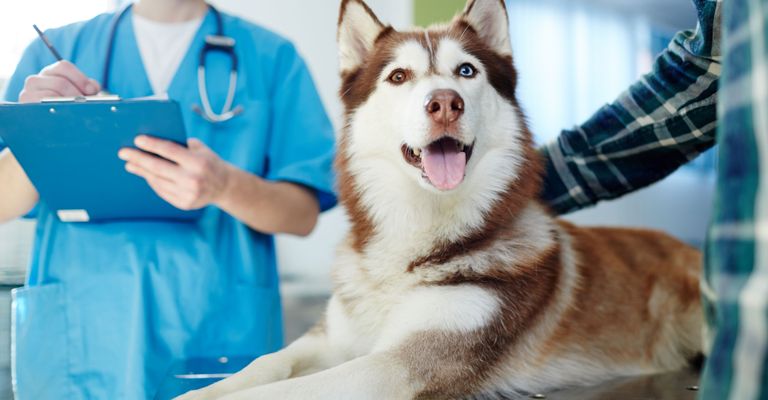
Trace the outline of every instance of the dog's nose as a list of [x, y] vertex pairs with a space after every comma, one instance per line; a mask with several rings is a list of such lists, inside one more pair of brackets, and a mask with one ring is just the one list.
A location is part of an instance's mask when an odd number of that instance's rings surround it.
[[446, 125], [457, 121], [463, 113], [465, 108], [465, 104], [463, 99], [455, 90], [447, 89], [440, 89], [432, 92], [428, 95], [425, 104], [426, 111], [435, 123]]

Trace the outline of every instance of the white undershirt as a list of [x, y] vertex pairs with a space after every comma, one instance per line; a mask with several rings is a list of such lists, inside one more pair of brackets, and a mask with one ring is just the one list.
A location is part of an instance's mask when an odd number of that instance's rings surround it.
[[190, 46], [192, 41], [202, 22], [203, 17], [185, 22], [175, 23], [157, 22], [132, 13], [132, 20], [136, 39], [144, 67], [155, 95], [161, 95], [166, 93], [176, 73]]

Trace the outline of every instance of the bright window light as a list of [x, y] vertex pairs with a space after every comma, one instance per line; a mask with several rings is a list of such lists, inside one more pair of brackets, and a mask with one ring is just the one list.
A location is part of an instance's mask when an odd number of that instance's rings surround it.
[[0, 81], [5, 81], [12, 75], [18, 62], [27, 46], [37, 37], [32, 25], [37, 24], [40, 29], [44, 30], [91, 18], [101, 13], [114, 10], [115, 0], [69, 0], [65, 1], [57, 0], [4, 0], [0, 9], [0, 37], [4, 38], [0, 43]]
[[603, 105], [613, 100], [650, 69], [649, 24], [644, 18], [589, 4], [583, 1], [539, 0], [509, 0], [508, 4], [512, 45], [519, 76], [519, 99], [529, 118], [531, 128], [540, 144], [554, 140], [563, 130], [584, 122]]

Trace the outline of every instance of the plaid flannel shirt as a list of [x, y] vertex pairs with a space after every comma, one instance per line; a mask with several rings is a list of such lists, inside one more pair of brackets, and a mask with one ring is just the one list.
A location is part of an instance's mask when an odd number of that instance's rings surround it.
[[705, 308], [711, 340], [711, 352], [703, 377], [701, 398], [705, 400], [768, 400], [768, 0], [729, 0], [724, 4], [723, 31], [723, 73], [721, 82], [718, 133], [719, 153], [718, 184], [714, 217], [708, 237], [703, 288]]
[[613, 103], [603, 107], [586, 123], [571, 130], [563, 131], [557, 140], [543, 149], [547, 171], [542, 198], [555, 212], [564, 213], [595, 204], [599, 200], [615, 198], [658, 181], [714, 145], [717, 113], [716, 108], [717, 83], [721, 72], [719, 40], [719, 20], [721, 1], [693, 0], [698, 11], [699, 26], [695, 33], [689, 31], [678, 33], [667, 49], [657, 58], [652, 72], [642, 78]]
[[[699, 27], [695, 34], [680, 32], [657, 61], [654, 69], [614, 103], [603, 108], [587, 123], [573, 130], [564, 131], [558, 140], [546, 147], [547, 173], [543, 197], [557, 212], [568, 212], [644, 187], [664, 177], [714, 144], [716, 134], [719, 145], [718, 186], [714, 215], [708, 238], [702, 287], [708, 334], [707, 345], [710, 352], [703, 375], [700, 400], [768, 400], [768, 0], [694, 0], [699, 16]], [[724, 57], [720, 57], [720, 12], [724, 14], [723, 34]], [[720, 84], [720, 105], [715, 104]]]

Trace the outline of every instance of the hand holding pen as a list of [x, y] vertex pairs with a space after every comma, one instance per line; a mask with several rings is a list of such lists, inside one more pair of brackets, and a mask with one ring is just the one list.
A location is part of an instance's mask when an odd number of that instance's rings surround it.
[[101, 89], [100, 85], [96, 80], [88, 78], [72, 63], [63, 59], [40, 30], [35, 25], [34, 27], [40, 37], [58, 61], [45, 68], [38, 74], [28, 78], [18, 100], [23, 103], [38, 102], [45, 98], [60, 97], [90, 96], [98, 94]]

